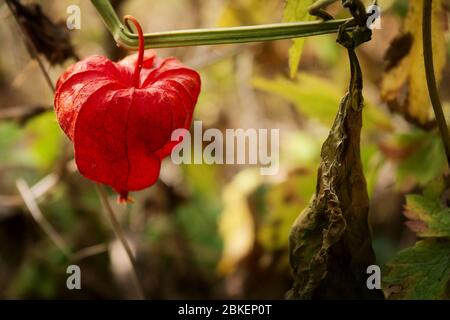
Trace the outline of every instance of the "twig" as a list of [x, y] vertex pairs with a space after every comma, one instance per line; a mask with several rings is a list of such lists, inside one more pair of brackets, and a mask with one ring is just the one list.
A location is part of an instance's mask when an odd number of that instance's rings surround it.
[[123, 231], [110, 205], [105, 192], [103, 186], [99, 185], [96, 185], [99, 196], [111, 223], [114, 231], [117, 237], [123, 246], [129, 259], [132, 269], [131, 276], [132, 274], [132, 280], [136, 290], [140, 299], [145, 299], [144, 292], [138, 278], [136, 262], [130, 247], [127, 241]]
[[100, 254], [106, 252], [108, 249], [108, 245], [104, 243], [99, 243], [101, 244], [98, 244], [81, 249], [73, 254], [72, 257], [72, 261], [76, 262], [92, 256]]
[[18, 179], [16, 182], [17, 187], [21, 196], [31, 215], [36, 222], [43, 230], [67, 258], [70, 259], [71, 257], [71, 252], [69, 248], [62, 238], [55, 230], [51, 225], [46, 219], [39, 208], [39, 207], [31, 190], [26, 182], [22, 179]]
[[51, 225], [42, 213], [36, 201], [35, 195], [32, 190], [23, 179], [17, 179], [16, 184], [20, 194], [32, 217], [52, 241], [70, 261], [76, 262], [84, 259], [107, 251], [108, 245], [104, 243], [94, 245], [81, 249], [73, 254], [63, 239]]
[[425, 69], [428, 88], [430, 98], [444, 147], [446, 153], [448, 166], [450, 166], [450, 136], [443, 110], [440, 100], [435, 75], [433, 58], [432, 37], [432, 0], [424, 0], [423, 5], [423, 21], [422, 25], [423, 39], [423, 48]]
[[[55, 187], [60, 180], [63, 173], [63, 172], [53, 172], [49, 174], [40, 180], [30, 188], [33, 197], [37, 200], [42, 197], [47, 193], [54, 187]], [[17, 195], [0, 195], [0, 207], [7, 207], [7, 208], [20, 206], [22, 204], [22, 200], [21, 196]], [[68, 172], [76, 172], [76, 167], [73, 159], [65, 164], [65, 169]]]
[[51, 109], [51, 106], [37, 105], [30, 106], [16, 106], [0, 109], [0, 120], [16, 121], [20, 123], [24, 123], [31, 118]]

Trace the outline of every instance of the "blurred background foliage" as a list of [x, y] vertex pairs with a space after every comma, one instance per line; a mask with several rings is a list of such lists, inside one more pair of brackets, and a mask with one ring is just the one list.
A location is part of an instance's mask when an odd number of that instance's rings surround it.
[[[163, 49], [157, 50], [159, 56], [175, 56], [202, 74], [202, 90], [194, 119], [203, 121], [203, 128], [280, 128], [280, 172], [274, 176], [261, 176], [257, 166], [231, 165], [174, 165], [168, 160], [164, 162], [160, 180], [151, 188], [133, 194], [135, 204], [114, 206], [136, 252], [140, 279], [149, 298], [283, 298], [291, 283], [287, 254], [287, 242], [290, 226], [314, 193], [321, 146], [331, 125], [348, 82], [349, 68], [345, 50], [335, 43], [335, 34], [305, 39], [303, 44], [302, 57], [297, 74], [289, 69], [288, 58], [291, 40], [264, 43]], [[71, 145], [61, 131], [52, 112], [53, 96], [35, 60], [30, 57], [18, 27], [4, 2], [0, 6], [0, 112], [0, 298], [133, 298], [128, 266], [103, 214], [94, 186], [73, 169]], [[408, 10], [408, 0], [380, 1], [383, 8], [382, 29], [375, 32], [372, 41], [358, 49], [365, 78], [365, 101], [362, 154], [371, 200], [370, 217], [378, 263], [383, 265], [392, 259], [397, 251], [415, 243], [417, 236], [404, 225], [406, 218], [402, 214], [406, 194], [418, 191], [448, 170], [438, 134], [414, 124], [390, 110], [379, 96], [385, 64], [384, 56], [391, 42], [399, 33]], [[284, 1], [230, 0], [170, 0], [164, 1], [114, 0], [119, 15], [133, 14], [147, 31], [245, 25], [277, 22], [283, 20]], [[128, 53], [117, 47], [92, 5], [86, 0], [37, 1], [45, 14], [64, 25], [69, 4], [78, 4], [81, 9], [81, 29], [69, 32], [77, 55], [82, 58], [92, 54], [102, 54], [116, 60]], [[46, 235], [31, 217], [16, 188], [16, 179], [23, 179], [31, 186], [41, 182], [33, 191], [46, 190], [38, 199], [39, 208], [73, 254], [65, 256]], [[66, 267], [71, 264], [79, 264], [82, 271], [82, 290], [66, 290]], [[70, 59], [59, 65], [43, 62], [54, 83], [61, 72], [75, 60]], [[10, 110], [41, 108], [48, 110], [26, 119], [10, 115]], [[442, 70], [442, 96], [447, 106], [450, 94], [447, 89], [450, 69], [447, 64]], [[346, 14], [333, 5], [331, 12], [339, 17]]]

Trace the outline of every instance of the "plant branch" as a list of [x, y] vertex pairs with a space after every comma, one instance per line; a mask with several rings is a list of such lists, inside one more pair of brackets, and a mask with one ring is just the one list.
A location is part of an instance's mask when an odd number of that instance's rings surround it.
[[428, 90], [435, 116], [446, 153], [448, 166], [450, 166], [450, 136], [442, 106], [440, 100], [435, 75], [433, 58], [432, 37], [432, 0], [424, 0], [423, 5], [423, 22], [422, 26], [423, 38], [423, 44], [424, 60]]
[[[181, 30], [151, 33], [144, 34], [144, 44], [146, 49], [155, 48], [206, 45], [225, 44], [266, 41], [296, 38], [333, 33], [337, 32], [342, 24], [352, 21], [352, 19], [340, 19], [342, 20], [285, 23], [268, 24], [260, 25], [224, 28]], [[128, 31], [122, 23], [113, 8], [109, 0], [90, 0], [102, 17], [104, 22], [118, 44], [126, 48], [134, 50], [138, 50], [138, 36]], [[352, 30], [353, 26], [348, 26], [348, 30]]]
[[109, 203], [106, 193], [102, 185], [96, 185], [97, 190], [102, 203], [106, 211], [115, 233], [125, 250], [130, 262], [132, 271], [131, 274], [133, 283], [135, 287], [137, 293], [140, 299], [145, 299], [144, 293], [137, 274], [137, 268], [135, 259], [130, 247], [127, 241], [123, 231]]
[[38, 105], [22, 106], [16, 106], [0, 109], [0, 121], [16, 121], [21, 124], [25, 123], [30, 119], [38, 115], [47, 111], [52, 110], [53, 106], [49, 105], [44, 105], [36, 104]]
[[105, 243], [101, 243], [99, 244], [93, 245], [79, 250], [72, 255], [72, 261], [76, 262], [95, 255], [101, 254], [108, 251], [108, 245]]
[[33, 193], [26, 182], [22, 179], [18, 179], [16, 182], [17, 187], [22, 198], [31, 215], [36, 222], [43, 230], [66, 257], [66, 258], [71, 259], [72, 254], [68, 246], [60, 235], [56, 231], [48, 221], [42, 213], [36, 201], [35, 197]]

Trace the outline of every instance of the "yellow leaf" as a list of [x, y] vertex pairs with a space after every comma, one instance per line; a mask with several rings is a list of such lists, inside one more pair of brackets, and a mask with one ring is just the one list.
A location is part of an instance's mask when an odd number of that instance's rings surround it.
[[277, 184], [271, 185], [267, 193], [267, 214], [261, 221], [257, 236], [259, 242], [266, 251], [272, 251], [283, 250], [287, 252], [289, 232], [297, 216], [308, 204], [315, 190], [316, 176], [315, 170], [311, 168], [299, 168], [299, 170], [291, 172], [285, 181]]
[[223, 274], [233, 272], [237, 264], [248, 254], [252, 247], [255, 239], [254, 230], [254, 222], [247, 200], [248, 195], [255, 190], [261, 182], [261, 177], [257, 169], [246, 169], [237, 174], [233, 180], [229, 184], [224, 187], [222, 198], [224, 207], [219, 222], [219, 232], [223, 239], [223, 247], [222, 256], [219, 262], [218, 271]]
[[[314, 19], [314, 16], [309, 15], [308, 8], [313, 4], [314, 0], [286, 0], [286, 6], [284, 10], [283, 21], [288, 22], [306, 21], [310, 21]], [[290, 73], [291, 79], [295, 77], [297, 73], [298, 67], [302, 53], [305, 39], [303, 38], [293, 39], [293, 43], [289, 51], [289, 61]]]
[[[382, 99], [388, 103], [391, 109], [403, 113], [405, 117], [419, 124], [425, 124], [430, 121], [432, 116], [425, 74], [425, 68], [423, 59], [422, 36], [422, 8], [423, 0], [419, 1], [410, 1], [409, 6], [408, 13], [405, 19], [403, 29], [403, 34], [391, 43], [391, 47], [388, 51], [389, 66], [383, 78], [381, 85], [381, 93]], [[433, 39], [434, 65], [437, 81], [440, 82], [442, 75], [442, 71], [446, 61], [446, 48], [444, 30], [444, 10], [442, 0], [433, 1], [433, 14], [432, 21]], [[405, 47], [410, 49], [406, 53], [399, 57], [398, 55]]]

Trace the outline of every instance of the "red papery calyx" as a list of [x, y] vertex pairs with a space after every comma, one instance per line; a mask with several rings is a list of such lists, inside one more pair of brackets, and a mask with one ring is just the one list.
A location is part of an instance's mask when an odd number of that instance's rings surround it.
[[124, 18], [133, 22], [138, 31], [139, 39], [139, 52], [129, 56], [116, 63], [102, 56], [94, 55], [76, 63], [61, 75], [57, 83], [54, 104], [59, 124], [74, 145], [76, 163], [80, 173], [93, 181], [112, 186], [120, 195], [120, 200], [127, 200], [129, 191], [141, 190], [154, 184], [158, 178], [162, 159], [169, 155], [174, 147], [182, 141], [171, 141], [171, 133], [178, 128], [190, 128], [194, 109], [200, 90], [200, 77], [197, 72], [184, 66], [175, 58], [159, 59], [153, 51], [144, 51], [143, 36], [140, 26], [133, 17], [127, 16]]

